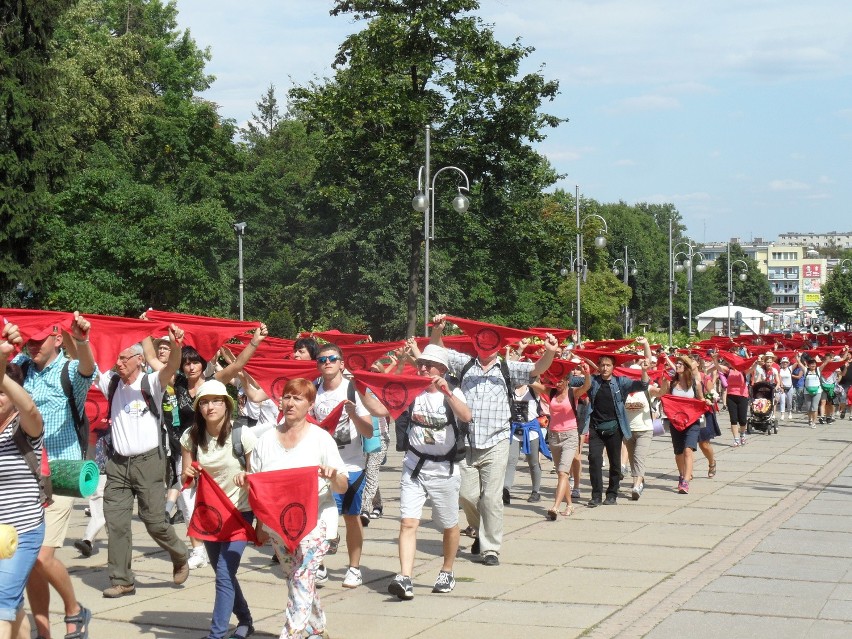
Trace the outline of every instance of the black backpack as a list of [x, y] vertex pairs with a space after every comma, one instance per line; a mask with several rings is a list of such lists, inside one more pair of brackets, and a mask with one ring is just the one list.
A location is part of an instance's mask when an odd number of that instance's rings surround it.
[[426, 461], [445, 462], [450, 461], [450, 475], [453, 471], [454, 464], [464, 459], [467, 451], [466, 439], [469, 434], [465, 423], [459, 423], [450, 406], [448, 397], [443, 398], [447, 419], [447, 426], [453, 429], [455, 437], [455, 448], [442, 455], [434, 455], [421, 452], [410, 446], [409, 439], [409, 431], [411, 424], [411, 417], [414, 407], [414, 402], [395, 420], [396, 450], [403, 452], [410, 452], [418, 457], [418, 461], [412, 473], [412, 478], [417, 478], [422, 467]]
[[[81, 451], [82, 459], [86, 459], [88, 451], [90, 430], [90, 424], [89, 419], [85, 412], [85, 401], [81, 411], [77, 405], [70, 379], [69, 367], [72, 360], [67, 359], [63, 367], [60, 376], [60, 380], [63, 392], [67, 398], [78, 441]], [[28, 360], [21, 363], [21, 368], [25, 381], [32, 361]]]

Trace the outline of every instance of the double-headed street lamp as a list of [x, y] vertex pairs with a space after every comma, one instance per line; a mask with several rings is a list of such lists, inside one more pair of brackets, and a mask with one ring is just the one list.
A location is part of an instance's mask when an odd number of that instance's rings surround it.
[[590, 214], [580, 221], [579, 194], [579, 186], [575, 185], [575, 194], [576, 242], [577, 257], [576, 262], [577, 271], [576, 294], [577, 315], [575, 340], [579, 344], [581, 340], [581, 296], [580, 292], [581, 284], [581, 268], [587, 268], [588, 264], [583, 257], [583, 243], [582, 228], [589, 219], [596, 218], [603, 223], [603, 233], [596, 236], [594, 243], [595, 247], [600, 249], [606, 247], [606, 239], [605, 235], [608, 231], [606, 220], [602, 216], [595, 214]]
[[[687, 274], [688, 310], [688, 334], [693, 335], [692, 318], [693, 271], [693, 267], [699, 273], [705, 272], [707, 268], [703, 254], [695, 250], [698, 246], [688, 242], [681, 242], [673, 248], [676, 250], [682, 246], [686, 248], [686, 252], [678, 252], [672, 256], [672, 263], [674, 263], [674, 272], [681, 272], [686, 270]], [[677, 258], [682, 256], [684, 258], [682, 262], [676, 262]], [[696, 264], [696, 257], [700, 261]]]
[[748, 264], [740, 258], [731, 263], [730, 244], [728, 242], [727, 251], [727, 336], [731, 337], [731, 310], [734, 300], [734, 294], [732, 284], [732, 271], [734, 264], [741, 264], [743, 269], [738, 275], [738, 279], [743, 282], [747, 281], [748, 268]]
[[428, 124], [425, 128], [425, 164], [421, 166], [418, 175], [418, 191], [411, 202], [414, 210], [424, 213], [424, 333], [428, 338], [430, 317], [429, 310], [430, 247], [430, 243], [434, 236], [435, 200], [435, 183], [439, 174], [448, 170], [455, 171], [465, 179], [465, 186], [458, 186], [458, 193], [452, 201], [453, 209], [459, 213], [463, 213], [469, 208], [469, 199], [462, 191], [470, 192], [468, 176], [460, 168], [453, 166], [443, 167], [436, 171], [430, 182], [430, 136], [431, 128]]
[[[638, 272], [637, 264], [636, 260], [632, 258], [628, 258], [627, 248], [625, 245], [624, 250], [624, 258], [618, 258], [614, 260], [612, 270], [613, 274], [617, 276], [623, 274], [623, 283], [628, 287], [628, 276], [636, 276]], [[626, 336], [629, 331], [629, 302], [624, 305], [624, 335]], [[621, 269], [618, 268], [621, 264]]]

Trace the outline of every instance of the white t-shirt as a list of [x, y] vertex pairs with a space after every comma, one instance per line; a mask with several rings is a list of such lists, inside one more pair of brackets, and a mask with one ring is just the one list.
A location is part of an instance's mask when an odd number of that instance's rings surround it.
[[[331, 466], [339, 472], [347, 472], [346, 466], [341, 457], [336, 443], [330, 435], [318, 426], [309, 423], [307, 432], [300, 442], [292, 449], [286, 449], [280, 444], [278, 428], [267, 432], [258, 439], [255, 445], [251, 460], [251, 473], [298, 468], [308, 466]], [[337, 535], [338, 511], [330, 486], [329, 481], [318, 477], [318, 490], [319, 498], [318, 509], [319, 515], [326, 525], [326, 539], [334, 539]]]
[[[111, 428], [112, 446], [117, 453], [124, 456], [140, 455], [160, 446], [160, 425], [148, 409], [141, 391], [142, 380], [144, 373], [140, 373], [130, 385], [119, 380], [113, 400], [111, 417], [112, 423]], [[159, 405], [163, 394], [158, 371], [147, 374], [154, 401]], [[117, 374], [111, 370], [99, 376], [98, 387], [107, 399], [110, 381]]]
[[[246, 511], [250, 510], [247, 487], [241, 488], [235, 485], [233, 479], [236, 474], [242, 471], [239, 460], [233, 455], [233, 447], [230, 433], [223, 447], [219, 446], [216, 438], [212, 438], [207, 432], [205, 445], [198, 445], [197, 460], [202, 468], [209, 473], [235, 506], [241, 511]], [[240, 438], [245, 454], [251, 453], [256, 444], [256, 438], [251, 429], [243, 427]], [[180, 440], [182, 448], [192, 453], [193, 447], [189, 429], [183, 433]]]
[[[442, 455], [454, 450], [456, 441], [454, 429], [448, 425], [447, 410], [444, 400], [444, 394], [439, 391], [432, 392], [424, 391], [415, 398], [409, 430], [409, 445], [422, 453], [433, 455]], [[450, 463], [426, 460], [419, 474], [448, 476]], [[413, 471], [421, 458], [409, 451], [405, 455], [403, 462], [406, 467]], [[454, 397], [466, 403], [463, 393], [457, 388], [452, 391]], [[458, 464], [453, 464], [453, 475], [459, 473]]]
[[631, 432], [648, 431], [653, 430], [653, 425], [650, 406], [648, 402], [648, 398], [644, 391], [638, 391], [627, 395], [624, 404], [626, 414]]
[[779, 374], [780, 381], [783, 388], [787, 389], [791, 387], [793, 383], [792, 376], [792, 371], [789, 366], [781, 367]]
[[[338, 445], [341, 457], [346, 465], [348, 472], [357, 472], [365, 468], [365, 456], [363, 452], [361, 439], [354, 424], [344, 408], [336, 433], [346, 433], [347, 423], [350, 442], [343, 445]], [[311, 413], [321, 423], [340, 403], [348, 399], [347, 393], [350, 380], [344, 379], [333, 391], [325, 390], [322, 382], [318, 388], [315, 403]], [[370, 416], [369, 412], [363, 405], [360, 398], [356, 392], [355, 399], [357, 416]]]

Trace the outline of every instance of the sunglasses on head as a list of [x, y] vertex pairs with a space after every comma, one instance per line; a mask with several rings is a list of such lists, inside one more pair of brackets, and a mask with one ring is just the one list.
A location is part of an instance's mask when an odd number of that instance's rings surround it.
[[326, 356], [321, 356], [317, 357], [317, 361], [322, 364], [329, 362], [334, 363], [342, 359], [339, 355], [328, 355]]

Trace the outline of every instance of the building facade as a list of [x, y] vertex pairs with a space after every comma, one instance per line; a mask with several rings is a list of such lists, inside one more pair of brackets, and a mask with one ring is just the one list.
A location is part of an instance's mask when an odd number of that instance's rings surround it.
[[798, 233], [791, 232], [779, 234], [778, 245], [824, 248], [836, 248], [847, 249], [852, 248], [852, 232], [804, 233]]

